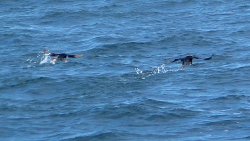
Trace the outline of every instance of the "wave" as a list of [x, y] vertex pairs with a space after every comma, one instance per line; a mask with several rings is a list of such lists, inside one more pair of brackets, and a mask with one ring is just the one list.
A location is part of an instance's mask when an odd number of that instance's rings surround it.
[[[127, 41], [131, 39], [129, 39], [121, 37], [97, 37], [92, 40], [96, 40], [96, 42], [103, 42], [99, 47], [93, 48], [87, 51], [87, 52], [97, 54], [104, 54], [109, 55], [114, 53], [115, 51], [115, 54], [130, 56], [147, 57], [152, 54], [155, 53], [159, 55], [165, 53], [166, 55], [169, 54], [169, 51], [174, 50], [170, 47], [186, 48], [182, 51], [175, 54], [179, 55], [184, 53], [193, 53], [194, 54], [198, 52], [193, 49], [199, 49], [204, 52], [204, 48], [202, 48], [203, 46], [207, 47], [208, 46], [221, 45], [225, 43], [225, 44], [228, 42], [223, 39], [216, 38], [218, 39], [211, 38], [213, 37], [208, 38], [206, 34], [207, 33], [201, 33], [204, 31], [179, 31], [178, 33], [174, 33], [169, 35], [170, 36], [154, 38], [146, 41], [135, 41]], [[107, 41], [110, 40], [113, 42], [117, 42], [115, 43], [105, 44], [105, 41]], [[213, 54], [213, 52], [212, 51], [209, 55]], [[190, 50], [187, 52], [186, 49]], [[211, 48], [206, 48], [209, 49]], [[154, 52], [151, 51], [153, 50]]]
[[152, 139], [159, 138], [160, 139], [164, 136], [151, 134], [144, 135], [142, 134], [132, 133], [129, 131], [121, 131], [117, 130], [119, 131], [100, 131], [91, 133], [84, 135], [75, 135], [75, 137], [69, 137], [65, 139], [62, 140], [65, 141], [76, 141], [85, 140], [92, 141], [114, 140], [128, 140], [143, 139], [143, 141], [146, 137], [148, 139]]
[[[224, 45], [230, 43], [226, 40], [221, 38], [215, 37], [210, 34], [211, 31], [187, 30], [181, 30], [172, 34], [170, 31], [169, 35], [161, 37], [157, 36], [146, 40], [135, 39], [131, 39], [121, 36], [111, 35], [113, 36], [99, 36], [92, 39], [96, 44], [97, 46], [88, 50], [87, 49], [87, 53], [94, 54], [98, 56], [104, 55], [108, 56], [109, 55], [114, 55], [134, 56], [138, 58], [143, 57], [147, 58], [153, 56], [160, 55], [164, 56], [164, 54], [169, 57], [169, 53], [175, 52], [174, 56], [180, 56], [178, 55], [190, 53], [195, 54], [202, 52], [202, 54], [206, 54], [204, 50], [210, 51], [209, 55], [216, 53], [211, 52], [211, 46], [217, 46]], [[178, 49], [178, 52], [175, 50]]]
[[151, 42], [134, 42], [133, 41], [129, 42], [115, 43], [109, 44], [105, 44], [98, 48], [94, 48], [88, 51], [89, 52], [93, 52], [99, 54], [105, 54], [110, 55], [110, 53], [114, 53], [115, 51], [115, 54], [124, 55], [135, 54], [139, 52], [141, 53], [145, 52], [146, 48], [153, 44], [149, 43]]
[[224, 96], [216, 98], [209, 100], [211, 102], [232, 102], [244, 100], [250, 100], [250, 97], [245, 95], [226, 95], [228, 96]]
[[119, 119], [128, 117], [132, 117], [141, 116], [146, 114], [148, 110], [142, 105], [139, 105], [139, 103], [134, 103], [136, 104], [128, 104], [130, 105], [125, 104], [113, 105], [109, 105], [93, 109], [92, 108], [92, 113], [95, 113], [96, 117], [102, 118], [115, 119]]
[[148, 98], [144, 100], [143, 99], [143, 103], [146, 103], [144, 104], [149, 105], [160, 108], [166, 108], [170, 107], [177, 106], [177, 104], [163, 100], [159, 100], [154, 98]]
[[167, 122], [173, 120], [178, 120], [190, 118], [194, 117], [200, 113], [199, 111], [190, 110], [183, 108], [171, 108], [169, 109], [165, 109], [165, 111], [161, 110], [163, 111], [157, 113], [157, 112], [153, 114], [148, 114], [146, 120], [147, 118], [147, 121], [165, 122]]
[[163, 44], [166, 46], [177, 46], [181, 47], [188, 48], [190, 47], [199, 49], [200, 48], [205, 49], [202, 47], [208, 47], [222, 45], [227, 43], [228, 41], [222, 38], [219, 38], [215, 36], [218, 31], [214, 30], [181, 30], [175, 33], [172, 33], [169, 35], [165, 37], [161, 38], [157, 41], [154, 43], [159, 44]]
[[179, 106], [174, 103], [150, 99], [144, 99], [146, 100], [142, 100], [136, 101], [132, 103], [122, 103], [118, 104], [106, 105], [99, 107], [95, 107], [89, 111], [91, 115], [102, 119], [104, 118], [109, 119], [120, 119], [132, 117], [136, 117], [141, 119], [144, 120], [153, 120], [160, 119], [165, 120], [178, 118], [180, 119], [185, 118], [192, 117], [198, 114], [200, 112], [198, 111], [191, 110], [184, 108], [178, 108]]
[[217, 121], [210, 121], [206, 123], [201, 124], [201, 125], [206, 127], [207, 126], [215, 126], [217, 128], [229, 128], [229, 126], [233, 126], [237, 127], [237, 124], [239, 124], [239, 121], [238, 120], [224, 119], [223, 120], [221, 119]]
[[41, 83], [48, 82], [52, 83], [51, 80], [55, 80], [49, 77], [38, 77], [36, 78], [25, 78], [20, 80], [16, 80], [16, 77], [15, 80], [9, 80], [9, 83], [6, 84], [1, 87], [0, 86], [0, 90], [3, 90], [1, 91], [5, 90], [17, 88], [22, 88], [28, 86], [30, 86], [30, 84], [37, 84], [38, 82]]
[[53, 23], [57, 23], [60, 25], [63, 20], [63, 24], [71, 24], [72, 26], [72, 22], [76, 24], [77, 23], [84, 25], [87, 24], [80, 21], [85, 21], [89, 20], [93, 18], [102, 18], [102, 13], [101, 13], [97, 11], [93, 11], [78, 9], [74, 10], [70, 9], [64, 9], [52, 8], [48, 10], [46, 9], [42, 14], [41, 12], [40, 17], [38, 20], [40, 23], [45, 24]]
[[81, 136], [71, 137], [67, 139], [63, 139], [63, 141], [80, 140], [115, 140], [113, 139], [119, 140], [122, 138], [120, 137], [124, 134], [112, 132], [97, 132], [99, 133], [94, 133], [90, 135], [85, 135]]
[[85, 134], [87, 135], [73, 135], [73, 137], [68, 137], [63, 139], [63, 141], [72, 141], [85, 140], [92, 141], [115, 140], [146, 140], [144, 139], [151, 140], [157, 140], [159, 141], [164, 140], [164, 141], [172, 135], [167, 135], [163, 133], [156, 133], [158, 134], [152, 133], [139, 133], [131, 131], [126, 131], [118, 130], [112, 131], [112, 130], [110, 131], [100, 131], [88, 133]]
[[[76, 19], [76, 17], [80, 18], [91, 14], [95, 14], [84, 10], [77, 11], [65, 10], [59, 10], [53, 9], [55, 10], [47, 11], [45, 14], [42, 18], [45, 19], [55, 19], [62, 18], [73, 17], [71, 18], [75, 17]], [[95, 15], [91, 15], [94, 16], [95, 18]]]

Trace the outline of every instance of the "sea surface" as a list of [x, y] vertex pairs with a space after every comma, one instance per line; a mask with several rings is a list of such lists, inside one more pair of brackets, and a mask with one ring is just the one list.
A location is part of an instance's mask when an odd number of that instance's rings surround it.
[[[250, 139], [250, 2], [245, 0], [45, 0], [41, 1], [29, 0], [0, 0], [0, 141], [7, 141], [213, 141], [246, 141]], [[51, 58], [46, 58], [43, 54], [44, 48], [54, 53], [80, 54], [81, 58], [70, 58], [68, 63], [58, 62], [52, 65]], [[214, 57], [210, 60], [195, 59], [192, 66], [182, 67], [180, 62], [171, 63], [174, 59], [186, 56], [187, 55], [195, 55], [201, 58]]]

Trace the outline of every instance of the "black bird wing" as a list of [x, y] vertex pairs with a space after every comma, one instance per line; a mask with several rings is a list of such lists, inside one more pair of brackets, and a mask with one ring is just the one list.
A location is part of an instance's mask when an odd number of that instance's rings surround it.
[[213, 59], [211, 58], [215, 55], [213, 55], [209, 57], [204, 59], [204, 60], [208, 60]]
[[172, 63], [180, 60], [181, 59], [176, 59], [172, 61]]

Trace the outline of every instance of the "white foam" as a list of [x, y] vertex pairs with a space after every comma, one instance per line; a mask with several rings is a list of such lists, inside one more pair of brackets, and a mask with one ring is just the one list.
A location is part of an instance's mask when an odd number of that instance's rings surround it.
[[51, 62], [51, 58], [50, 58], [49, 54], [44, 54], [44, 55], [41, 59], [40, 63], [38, 64], [42, 64], [49, 63]]
[[162, 64], [159, 66], [157, 66], [152, 69], [153, 70], [147, 71], [149, 70], [144, 71], [138, 68], [135, 68], [136, 74], [141, 76], [142, 79], [144, 79], [148, 77], [153, 76], [157, 74], [163, 74], [169, 72], [175, 72], [183, 70], [183, 68], [172, 66], [167, 66], [166, 64]]
[[44, 54], [41, 59], [39, 64], [42, 65], [40, 64], [52, 63], [50, 64], [55, 64], [55, 59], [52, 59], [49, 54]]

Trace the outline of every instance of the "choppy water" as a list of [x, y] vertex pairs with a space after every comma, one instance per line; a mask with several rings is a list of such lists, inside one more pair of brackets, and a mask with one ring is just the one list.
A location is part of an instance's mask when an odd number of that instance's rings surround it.
[[[197, 140], [250, 140], [250, 92], [249, 85], [250, 65], [249, 61], [250, 11], [250, 4], [243, 0], [211, 0], [207, 1], [203, 0], [93, 0], [45, 0], [40, 2], [28, 0], [19, 1], [9, 0], [1, 0], [0, 5], [0, 58], [1, 62], [0, 73], [0, 139], [5, 141], [16, 140], [58, 140], [69, 141], [73, 140], [94, 141], [117, 141], [121, 140], [132, 141], [155, 141], [178, 140], [192, 141]], [[81, 59], [72, 59], [67, 63], [58, 63], [54, 65], [48, 62], [40, 65], [43, 58], [41, 51], [46, 48], [55, 53], [62, 53], [83, 54]], [[207, 61], [195, 60], [194, 65], [186, 68], [181, 68], [179, 64], [170, 64], [171, 60], [188, 54], [192, 54], [202, 57], [207, 57], [214, 53], [214, 59]]]

